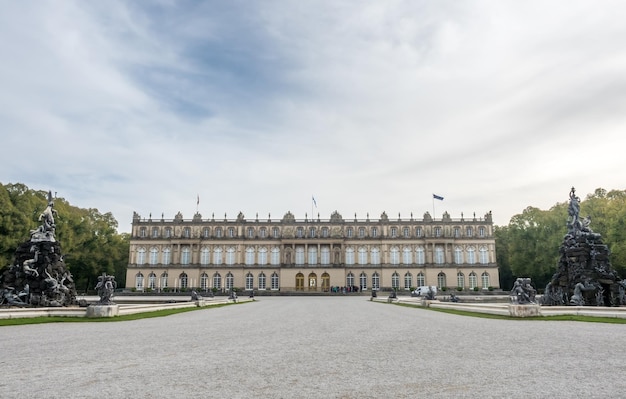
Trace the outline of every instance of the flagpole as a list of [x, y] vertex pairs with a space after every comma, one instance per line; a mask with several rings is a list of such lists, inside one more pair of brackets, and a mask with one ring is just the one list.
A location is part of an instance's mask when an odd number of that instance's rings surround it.
[[435, 220], [435, 201], [434, 194], [432, 198], [433, 214], [433, 220]]

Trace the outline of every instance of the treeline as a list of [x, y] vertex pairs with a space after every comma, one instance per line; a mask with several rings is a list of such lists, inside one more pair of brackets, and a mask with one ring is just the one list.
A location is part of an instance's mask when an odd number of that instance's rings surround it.
[[[103, 214], [96, 209], [83, 209], [70, 205], [64, 198], [54, 198], [54, 208], [59, 214], [55, 217], [56, 229], [56, 239], [61, 245], [65, 260], [74, 278], [78, 293], [93, 289], [97, 282], [97, 277], [104, 272], [115, 277], [119, 287], [124, 287], [129, 250], [129, 238], [127, 234], [117, 234], [118, 223], [110, 212]], [[30, 238], [30, 230], [35, 229], [41, 224], [37, 219], [47, 205], [48, 192], [32, 190], [23, 184], [0, 184], [0, 268], [13, 263], [15, 250], [23, 242]]]
[[[495, 228], [497, 262], [500, 268], [500, 277], [501, 287], [506, 290], [512, 287], [516, 277], [530, 277], [536, 288], [543, 289], [556, 271], [559, 258], [559, 248], [567, 231], [568, 202], [558, 203], [548, 210], [541, 210], [530, 206], [521, 213], [512, 217], [508, 226]], [[590, 228], [595, 232], [601, 234], [604, 242], [610, 249], [612, 266], [622, 278], [626, 278], [626, 190], [616, 190], [608, 191], [600, 188], [581, 201], [580, 217], [591, 217]]]

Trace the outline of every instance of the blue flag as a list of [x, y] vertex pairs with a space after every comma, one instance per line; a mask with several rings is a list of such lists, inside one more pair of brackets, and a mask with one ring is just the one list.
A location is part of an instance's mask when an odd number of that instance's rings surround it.
[[439, 200], [444, 200], [444, 197], [434, 194], [433, 193], [433, 198]]

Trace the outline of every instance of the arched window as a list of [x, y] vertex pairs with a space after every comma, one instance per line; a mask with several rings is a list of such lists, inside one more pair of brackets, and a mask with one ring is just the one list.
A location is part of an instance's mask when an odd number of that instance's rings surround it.
[[373, 247], [370, 252], [371, 264], [374, 265], [380, 265], [380, 249], [377, 247]]
[[200, 287], [201, 289], [206, 291], [208, 288], [208, 276], [207, 274], [203, 272], [200, 278]]
[[363, 271], [360, 275], [360, 286], [361, 290], [366, 290], [367, 288], [367, 274], [364, 272]]
[[395, 271], [392, 275], [392, 288], [395, 289], [399, 289], [399, 274], [396, 272]]
[[305, 251], [304, 246], [296, 246], [295, 255], [295, 264], [298, 265], [304, 265], [305, 255]]
[[418, 246], [415, 251], [416, 253], [416, 264], [420, 265], [424, 265], [425, 263], [425, 252], [424, 247], [420, 246]]
[[441, 272], [440, 272], [437, 277], [438, 285], [439, 288], [447, 287], [447, 281], [445, 273]]
[[254, 265], [255, 261], [255, 251], [254, 247], [247, 247], [246, 250], [245, 261], [246, 265]]
[[278, 290], [279, 288], [279, 277], [277, 273], [275, 271], [271, 276], [271, 290]]
[[309, 246], [308, 249], [308, 264], [311, 265], [317, 265], [317, 247], [315, 246]]
[[226, 251], [226, 264], [229, 265], [233, 265], [235, 264], [236, 254], [236, 248], [234, 247], [228, 247]]
[[397, 227], [391, 227], [390, 230], [390, 234], [391, 238], [396, 238], [398, 234], [397, 229]]
[[140, 272], [136, 274], [135, 279], [135, 286], [137, 290], [143, 290], [144, 286], [144, 275]]
[[483, 238], [485, 237], [485, 233], [486, 231], [484, 226], [480, 226], [478, 229], [478, 233], [479, 237]]
[[367, 248], [363, 246], [358, 248], [358, 261], [360, 265], [366, 265], [367, 263]]
[[233, 286], [234, 286], [234, 277], [232, 273], [230, 272], [227, 273], [225, 280], [225, 288], [228, 290], [232, 290]]
[[280, 248], [276, 246], [271, 248], [271, 264], [274, 265], [279, 265], [280, 263]]
[[454, 250], [455, 265], [456, 264], [462, 264], [463, 262], [463, 251], [462, 247], [458, 246], [456, 246]]
[[409, 227], [403, 227], [403, 237], [405, 238], [409, 238], [410, 236], [410, 231]]
[[329, 265], [330, 263], [330, 247], [326, 245], [322, 245], [320, 249], [321, 250], [320, 263], [322, 265]]
[[187, 288], [188, 286], [188, 275], [185, 273], [179, 274], [180, 288]]
[[348, 287], [352, 287], [355, 285], [354, 282], [354, 274], [351, 272], [350, 271], [346, 277], [346, 286]]
[[423, 273], [421, 272], [417, 275], [417, 279], [416, 284], [418, 287], [423, 286], [425, 286], [425, 277]]
[[465, 285], [464, 279], [465, 277], [463, 273], [459, 271], [457, 274], [457, 287], [459, 287], [463, 288]]
[[228, 237], [231, 238], [235, 238], [236, 236], [235, 229], [233, 227], [229, 227], [228, 230]]
[[151, 265], [155, 265], [158, 264], [158, 252], [159, 254], [158, 248], [154, 247], [151, 247], [150, 249], [149, 262]]
[[379, 290], [380, 288], [380, 278], [378, 273], [377, 272], [374, 272], [373, 276], [372, 274], [372, 290]]
[[254, 238], [255, 234], [254, 232], [254, 228], [252, 227], [248, 227], [247, 230], [247, 237], [250, 238]]
[[481, 275], [482, 287], [484, 289], [489, 288], [491, 284], [490, 283], [490, 277], [488, 273], [487, 272], [483, 272]]
[[479, 262], [484, 265], [488, 264], [489, 262], [489, 257], [488, 250], [486, 246], [481, 246], [479, 249]]
[[399, 265], [400, 261], [399, 256], [399, 248], [396, 246], [394, 246], [390, 248], [390, 264], [395, 265]]
[[347, 249], [346, 247], [345, 259], [346, 265], [354, 265], [355, 263], [354, 247], [348, 247]]
[[477, 287], [477, 276], [475, 272], [471, 272], [469, 275], [469, 288], [471, 289], [475, 289], [473, 288]]
[[412, 250], [409, 246], [405, 246], [403, 249], [402, 257], [403, 259], [403, 264], [408, 265], [412, 264]]
[[421, 238], [423, 236], [423, 232], [421, 227], [416, 227], [416, 236], [417, 238]]
[[266, 288], [266, 277], [264, 273], [262, 272], [261, 272], [258, 277], [258, 289], [261, 290], [265, 290]]
[[201, 252], [200, 263], [203, 265], [208, 265], [210, 261], [210, 249], [207, 247], [202, 247]]
[[442, 246], [436, 246], [435, 249], [435, 264], [443, 264], [444, 262], [444, 250]]
[[359, 227], [358, 230], [358, 234], [359, 238], [364, 238], [365, 236], [365, 228], [363, 227]]
[[210, 236], [210, 229], [208, 227], [204, 227], [203, 230], [203, 238], [209, 238]]
[[190, 238], [191, 236], [191, 229], [189, 227], [185, 227], [183, 230], [183, 237], [186, 238]]
[[181, 251], [181, 264], [183, 265], [187, 265], [190, 263], [191, 253], [190, 248], [188, 247], [183, 247]]
[[220, 289], [221, 289], [222, 285], [222, 281], [221, 276], [217, 271], [213, 276], [213, 288]]
[[138, 265], [142, 265], [145, 264], [146, 260], [146, 249], [142, 247], [141, 247], [137, 249], [136, 262]]
[[222, 238], [223, 236], [223, 231], [221, 227], [217, 227], [215, 230], [215, 234], [216, 238]]
[[260, 247], [258, 250], [258, 264], [261, 265], [266, 265], [267, 263], [267, 248], [265, 247]]
[[253, 286], [254, 280], [253, 276], [250, 272], [246, 274], [245, 283], [246, 290], [253, 290]]
[[167, 288], [168, 286], [168, 274], [169, 273], [165, 272], [161, 274], [160, 281], [160, 287], [163, 288]]
[[472, 237], [473, 235], [473, 228], [470, 226], [469, 225], [466, 229], [466, 236], [468, 237]]
[[259, 232], [259, 236], [262, 238], [266, 238], [267, 236], [267, 229], [265, 227], [261, 227], [263, 228], [260, 228]]
[[216, 265], [221, 265], [223, 262], [223, 251], [221, 247], [215, 247], [213, 253], [213, 264]]
[[153, 227], [152, 232], [152, 237], [154, 238], [158, 238], [159, 234], [159, 228], [157, 227]]
[[162, 250], [162, 264], [165, 265], [169, 265], [171, 262], [171, 249], [168, 247], [167, 247]]
[[149, 274], [148, 281], [148, 288], [152, 289], [152, 290], [156, 289], [156, 283], [157, 279], [156, 275], [152, 272]]
[[354, 231], [352, 227], [348, 227], [346, 230], [346, 237], [348, 238], [352, 238], [354, 234]]
[[172, 229], [169, 227], [165, 229], [165, 238], [171, 238], [172, 236]]
[[409, 291], [412, 286], [412, 275], [410, 272], [406, 272], [404, 276], [404, 289]]
[[476, 256], [475, 249], [473, 246], [469, 246], [467, 250], [468, 256], [468, 264], [475, 264], [476, 262]]
[[272, 230], [272, 234], [274, 238], [279, 238], [280, 236], [280, 229], [277, 227], [273, 227]]

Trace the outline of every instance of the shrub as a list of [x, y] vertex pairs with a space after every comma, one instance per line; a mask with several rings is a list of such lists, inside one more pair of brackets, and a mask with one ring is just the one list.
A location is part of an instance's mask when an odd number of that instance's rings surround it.
[[456, 288], [457, 291], [462, 291], [463, 289], [463, 287], [459, 287], [461, 286], [457, 287]]

